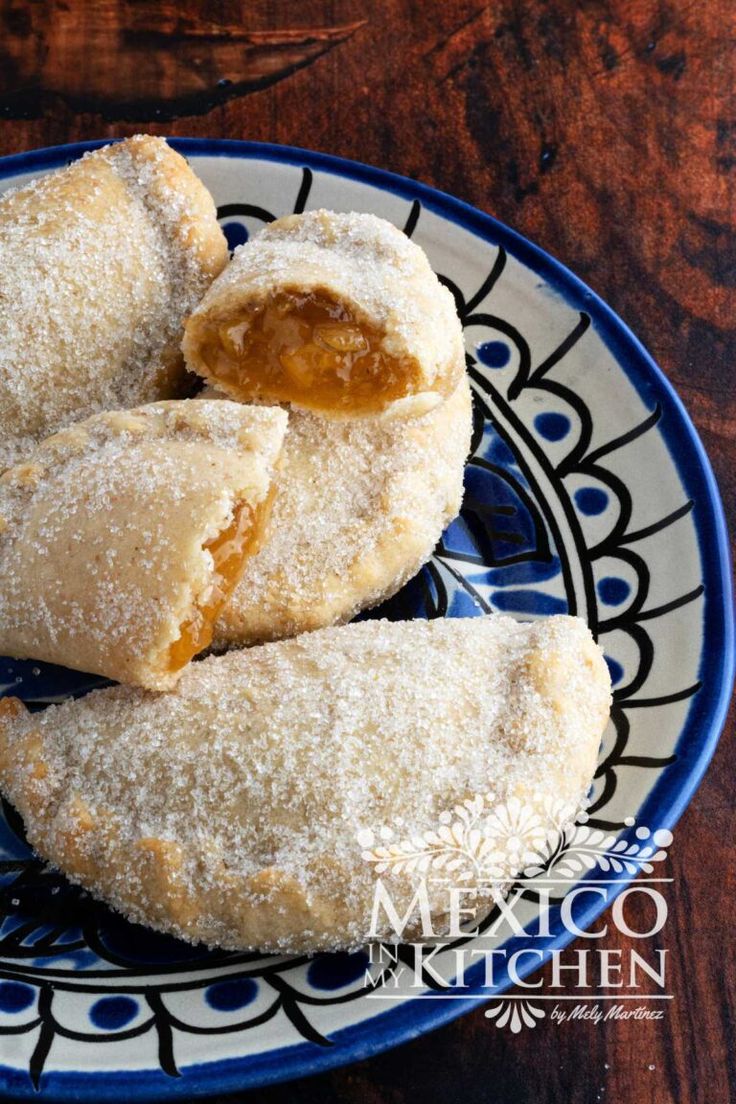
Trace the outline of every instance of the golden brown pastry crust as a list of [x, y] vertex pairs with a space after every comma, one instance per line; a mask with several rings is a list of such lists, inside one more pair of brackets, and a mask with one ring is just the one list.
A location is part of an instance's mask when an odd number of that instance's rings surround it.
[[140, 135], [88, 154], [66, 168], [43, 176], [0, 198], [0, 470], [26, 455], [38, 441], [65, 425], [107, 408], [128, 407], [181, 394], [188, 384], [179, 347], [184, 320], [227, 261], [227, 244], [217, 222], [213, 199], [183, 159], [160, 138]]
[[[276, 220], [239, 249], [187, 322], [183, 348], [188, 366], [234, 398], [244, 401], [290, 401], [294, 406], [337, 418], [384, 412], [402, 416], [426, 413], [454, 392], [465, 368], [462, 331], [451, 293], [439, 283], [422, 249], [389, 223], [373, 215], [317, 210]], [[267, 379], [244, 390], [210, 364], [205, 354], [209, 341], [226, 327], [246, 323], [279, 295], [324, 298], [344, 308], [359, 323], [364, 322], [381, 335], [381, 349], [404, 373], [403, 389], [383, 400], [377, 390], [344, 408], [314, 391], [293, 388], [290, 394], [277, 396], [269, 392]], [[376, 389], [384, 377], [376, 376]]]
[[[439, 826], [440, 814], [466, 799], [492, 790], [498, 803], [514, 797], [531, 803], [544, 820], [544, 797], [576, 805], [588, 789], [610, 703], [610, 681], [603, 657], [582, 620], [561, 616], [525, 625], [500, 616], [401, 623], [375, 621], [329, 629], [191, 664], [172, 694], [159, 696], [120, 686], [32, 715], [13, 699], [0, 702], [0, 787], [24, 818], [29, 839], [40, 854], [130, 918], [187, 939], [230, 948], [298, 952], [359, 946], [368, 937], [376, 872], [361, 856], [358, 832], [396, 825], [407, 838]], [[414, 896], [414, 878], [398, 872], [384, 875], [400, 915]]]
[[283, 440], [287, 418], [285, 411], [223, 402], [181, 400], [96, 415], [49, 438], [24, 462], [0, 475], [0, 654], [45, 660], [154, 689], [170, 688], [180, 673], [170, 651], [186, 622], [199, 626], [220, 581], [210, 547], [244, 509], [250, 530], [257, 522]]
[[463, 470], [471, 435], [471, 397], [466, 378], [445, 403], [421, 417], [409, 419], [360, 419], [352, 421], [329, 421], [305, 412], [291, 412], [280, 469], [275, 478], [275, 497], [266, 540], [260, 552], [248, 560], [242, 578], [218, 619], [215, 641], [216, 648], [274, 640], [345, 621], [390, 597], [427, 562], [444, 528], [459, 512], [463, 490]]

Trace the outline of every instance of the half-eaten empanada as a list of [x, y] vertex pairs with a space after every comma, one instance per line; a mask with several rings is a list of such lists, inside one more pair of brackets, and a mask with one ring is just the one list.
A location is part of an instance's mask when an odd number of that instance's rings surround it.
[[391, 224], [373, 215], [320, 210], [278, 219], [236, 251], [232, 261], [211, 288], [186, 325], [183, 347], [188, 366], [231, 396], [242, 401], [284, 402], [331, 417], [354, 417], [388, 411], [401, 416], [424, 413], [454, 392], [465, 368], [462, 332], [451, 293], [437, 280], [422, 249]]
[[0, 655], [39, 659], [154, 689], [171, 688], [189, 660], [210, 643], [214, 621], [242, 571], [246, 556], [256, 550], [267, 510], [272, 473], [282, 445], [288, 415], [282, 410], [215, 401], [166, 401], [131, 410], [98, 414], [47, 439], [25, 462], [7, 470], [0, 478]]
[[[31, 845], [74, 879], [132, 919], [188, 939], [229, 948], [300, 952], [358, 946], [372, 935], [392, 938], [386, 915], [370, 932], [377, 870], [362, 854], [364, 833], [391, 826], [407, 839], [442, 828], [442, 814], [467, 799], [493, 791], [495, 801], [529, 803], [543, 832], [555, 822], [545, 799], [576, 805], [588, 791], [610, 702], [608, 668], [583, 621], [564, 616], [524, 625], [502, 616], [396, 623], [378, 621], [333, 628], [191, 664], [171, 695], [151, 695], [125, 686], [102, 690], [31, 716], [15, 698], [0, 703], [0, 787], [23, 816]], [[398, 916], [408, 912], [406, 935], [416, 932], [415, 875], [399, 869], [382, 874]], [[447, 887], [431, 884], [427, 896], [439, 929], [446, 914]]]

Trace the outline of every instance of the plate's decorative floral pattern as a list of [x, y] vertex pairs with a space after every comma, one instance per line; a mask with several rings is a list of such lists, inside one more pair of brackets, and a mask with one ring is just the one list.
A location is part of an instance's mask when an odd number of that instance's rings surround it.
[[[568, 611], [585, 617], [604, 648], [616, 691], [612, 723], [605, 739], [584, 825], [573, 828], [550, 861], [569, 879], [596, 869], [609, 880], [629, 877], [656, 852], [633, 828], [635, 819], [659, 830], [675, 819], [713, 749], [732, 662], [722, 524], [707, 464], [675, 397], [620, 322], [567, 272], [493, 221], [419, 185], [298, 151], [193, 141], [181, 143], [219, 202], [219, 215], [232, 248], [277, 215], [318, 206], [367, 209], [392, 219], [420, 242], [455, 299], [465, 329], [468, 368], [474, 395], [474, 430], [462, 515], [447, 529], [427, 566], [393, 600], [363, 616], [413, 617], [478, 616], [501, 611], [524, 617]], [[4, 1095], [30, 1096], [39, 1088], [58, 1096], [192, 1095], [305, 1073], [379, 1049], [458, 1011], [463, 1002], [423, 1002], [407, 991], [401, 1008], [378, 999], [387, 976], [368, 953], [291, 958], [203, 951], [128, 924], [40, 863], [27, 848], [17, 814], [6, 806], [0, 832], [0, 1061]], [[14, 692], [38, 706], [100, 684], [100, 680], [37, 664], [1, 660], [0, 692]], [[6, 160], [0, 179], [54, 167], [81, 150]], [[533, 1025], [540, 1012], [507, 1000], [490, 1008], [494, 1021]], [[525, 882], [521, 904], [531, 918], [538, 903], [532, 880]], [[447, 972], [454, 943], [434, 961]], [[709, 650], [720, 650], [718, 669], [708, 667]]]

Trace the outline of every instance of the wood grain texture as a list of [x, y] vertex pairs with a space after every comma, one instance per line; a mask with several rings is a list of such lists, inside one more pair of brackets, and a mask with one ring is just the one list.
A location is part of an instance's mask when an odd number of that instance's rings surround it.
[[[712, 458], [731, 522], [736, 514], [736, 388], [736, 225], [736, 28], [732, 0], [497, 0], [484, 6], [479, 0], [263, 0], [252, 3], [179, 1], [175, 17], [161, 5], [163, 42], [145, 17], [161, 61], [147, 129], [155, 133], [244, 138], [299, 144], [370, 162], [422, 179], [499, 216], [564, 261], [614, 307], [649, 347], [682, 395]], [[733, 1041], [736, 1010], [733, 958], [735, 744], [733, 716], [706, 779], [679, 825], [671, 855], [667, 941], [675, 1000], [662, 1023], [552, 1024], [548, 1021], [518, 1038], [498, 1031], [478, 1011], [425, 1038], [351, 1068], [236, 1098], [271, 1104], [401, 1104], [412, 1101], [668, 1104], [726, 1104], [736, 1084]], [[268, 89], [245, 88], [207, 113], [161, 125], [155, 105], [176, 103], [197, 32], [215, 49], [205, 24], [239, 28], [243, 35], [287, 29], [347, 28], [367, 22], [329, 52], [319, 49]], [[74, 103], [51, 80], [26, 107], [27, 120], [0, 118], [0, 153], [84, 138], [132, 134], [142, 126], [109, 122], [117, 104], [130, 103], [135, 73], [118, 74], [115, 55], [97, 60], [98, 77], [110, 80], [86, 98], [80, 75]], [[42, 47], [35, 28], [42, 7], [48, 54], [70, 47], [54, 38], [62, 13], [85, 5], [14, 0], [3, 5], [5, 55], [26, 60]], [[617, 934], [600, 945], [626, 949], [626, 941]], [[30, 71], [45, 76], [52, 71], [41, 58]], [[109, 5], [118, 20], [124, 5]]]
[[294, 73], [346, 39], [363, 25], [361, 21], [341, 26], [291, 29], [249, 30], [239, 21], [220, 21], [206, 11], [188, 13], [175, 4], [142, 2], [132, 5], [116, 0], [88, 0], [42, 4], [20, 4], [10, 0], [0, 13], [0, 115], [10, 118], [41, 116], [59, 101], [74, 110], [94, 110], [107, 120], [169, 120], [183, 114], [205, 114], [217, 104], [266, 87]]

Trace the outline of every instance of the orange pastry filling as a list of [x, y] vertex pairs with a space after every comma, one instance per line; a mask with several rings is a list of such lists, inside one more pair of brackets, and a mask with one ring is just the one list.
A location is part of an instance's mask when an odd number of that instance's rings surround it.
[[202, 348], [203, 359], [214, 379], [222, 382], [226, 390], [242, 401], [258, 398], [272, 403], [291, 402], [312, 410], [373, 413], [417, 389], [418, 373], [415, 361], [392, 358], [382, 351], [382, 334], [373, 326], [356, 320], [349, 310], [324, 296], [279, 293], [262, 309], [251, 316], [223, 322], [206, 336]]
[[260, 547], [271, 503], [271, 494], [255, 512], [244, 503], [235, 508], [232, 522], [215, 537], [203, 546], [211, 554], [214, 565], [214, 577], [211, 590], [205, 603], [197, 606], [192, 614], [181, 626], [180, 635], [170, 646], [168, 656], [170, 672], [178, 671], [211, 643], [216, 621], [222, 608], [241, 577], [247, 557], [256, 553]]

